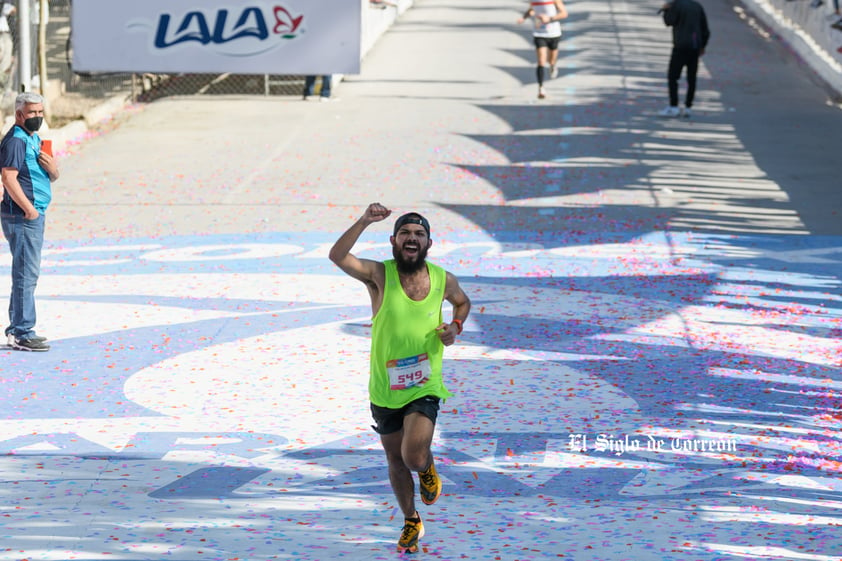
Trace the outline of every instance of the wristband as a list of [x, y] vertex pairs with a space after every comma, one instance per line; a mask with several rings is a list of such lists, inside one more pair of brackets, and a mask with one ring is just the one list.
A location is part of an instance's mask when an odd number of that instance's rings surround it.
[[457, 325], [457, 330], [458, 328], [457, 334], [461, 334], [463, 330], [463, 324], [462, 320], [454, 318], [451, 323], [453, 323]]

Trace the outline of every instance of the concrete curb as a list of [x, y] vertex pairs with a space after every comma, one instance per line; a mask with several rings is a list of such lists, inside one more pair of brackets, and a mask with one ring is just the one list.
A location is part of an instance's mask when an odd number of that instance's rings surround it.
[[102, 103], [84, 113], [82, 119], [71, 122], [57, 129], [45, 131], [40, 135], [44, 138], [52, 140], [54, 150], [58, 152], [64, 150], [70, 145], [82, 138], [87, 132], [103, 122], [108, 120], [127, 106], [131, 101], [131, 94], [123, 94], [107, 99]]

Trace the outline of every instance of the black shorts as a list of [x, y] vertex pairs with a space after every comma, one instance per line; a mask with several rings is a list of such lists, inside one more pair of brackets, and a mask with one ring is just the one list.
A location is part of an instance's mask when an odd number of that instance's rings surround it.
[[426, 396], [415, 400], [398, 409], [386, 408], [370, 403], [372, 416], [376, 423], [372, 427], [378, 434], [385, 435], [400, 431], [403, 427], [403, 420], [406, 415], [413, 412], [420, 412], [431, 420], [435, 426], [439, 408], [440, 398], [433, 396]]
[[546, 47], [550, 50], [557, 50], [560, 39], [560, 37], [533, 37], [534, 44], [536, 48]]

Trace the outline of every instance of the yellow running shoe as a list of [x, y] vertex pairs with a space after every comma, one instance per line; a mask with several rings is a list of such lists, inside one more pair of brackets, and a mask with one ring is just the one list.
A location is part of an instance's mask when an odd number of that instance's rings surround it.
[[423, 502], [427, 505], [431, 505], [435, 503], [441, 494], [442, 488], [442, 482], [435, 469], [434, 463], [431, 463], [427, 470], [419, 472], [420, 494]]
[[414, 553], [418, 551], [418, 543], [420, 538], [424, 536], [424, 527], [420, 517], [416, 512], [416, 518], [405, 518], [405, 524], [402, 530], [397, 546], [398, 553]]

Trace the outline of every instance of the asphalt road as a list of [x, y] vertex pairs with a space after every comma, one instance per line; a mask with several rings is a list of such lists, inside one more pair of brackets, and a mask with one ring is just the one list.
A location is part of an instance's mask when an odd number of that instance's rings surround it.
[[669, 31], [645, 3], [572, 4], [562, 48], [560, 77], [549, 85], [551, 98], [539, 102], [535, 95], [533, 54], [526, 27], [516, 27], [517, 6], [503, 1], [479, 5], [422, 1], [401, 19], [366, 58], [362, 74], [348, 77], [339, 89], [339, 103], [304, 103], [296, 98], [200, 96], [159, 101], [130, 112], [116, 128], [79, 146], [64, 162], [49, 225], [51, 239], [214, 232], [303, 231], [314, 226], [338, 230], [375, 198], [398, 208], [420, 208], [454, 229], [565, 229], [569, 209], [598, 209], [607, 220], [594, 222], [594, 228], [610, 227], [611, 219], [634, 220], [642, 229], [839, 234], [841, 201], [836, 153], [842, 137], [842, 114], [818, 79], [782, 45], [750, 26], [731, 2], [707, 2], [713, 37], [701, 69], [695, 116], [690, 122], [658, 119], [654, 113], [665, 104], [665, 71], [669, 50]]

